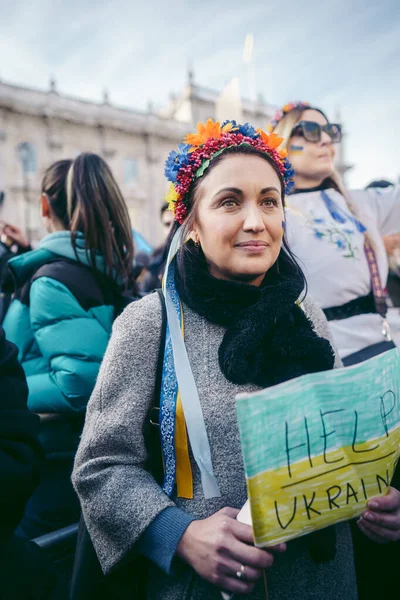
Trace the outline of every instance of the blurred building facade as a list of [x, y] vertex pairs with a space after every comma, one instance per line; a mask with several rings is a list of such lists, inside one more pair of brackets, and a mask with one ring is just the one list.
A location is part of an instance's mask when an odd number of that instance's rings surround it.
[[[239, 109], [243, 120], [264, 128], [277, 108], [260, 98], [255, 102], [237, 99], [228, 104], [233, 93], [231, 89], [224, 95], [195, 84], [193, 74], [189, 72], [187, 84], [178, 96], [172, 97], [167, 107], [155, 114], [151, 106], [144, 112], [114, 106], [105, 91], [102, 103], [89, 102], [58, 93], [55, 81], [51, 79], [48, 91], [35, 90], [0, 82], [0, 218], [24, 228], [32, 241], [38, 240], [43, 234], [39, 210], [40, 184], [44, 171], [52, 162], [64, 158], [72, 158], [84, 151], [94, 152], [102, 156], [109, 164], [121, 188], [128, 205], [133, 227], [142, 233], [152, 245], [156, 245], [162, 237], [159, 213], [167, 186], [164, 176], [164, 164], [170, 150], [179, 143], [187, 132], [194, 130], [196, 123], [211, 117], [226, 118], [236, 116]], [[343, 172], [347, 169], [341, 154]]]
[[111, 105], [105, 93], [103, 103], [87, 102], [58, 94], [54, 81], [47, 92], [0, 83], [0, 191], [4, 192], [0, 212], [0, 218], [22, 226], [28, 233], [31, 240], [36, 240], [43, 236], [39, 209], [40, 185], [44, 170], [55, 160], [74, 157], [84, 151], [94, 152], [100, 155], [109, 163], [126, 199], [133, 225], [148, 238], [158, 237], [159, 211], [166, 187], [163, 175], [163, 167], [165, 159], [172, 146], [178, 143], [189, 127], [158, 115], [120, 108]]

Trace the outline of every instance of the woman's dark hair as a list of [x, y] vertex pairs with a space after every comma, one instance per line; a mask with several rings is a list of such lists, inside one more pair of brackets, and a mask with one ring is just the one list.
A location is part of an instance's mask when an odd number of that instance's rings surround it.
[[42, 183], [42, 192], [47, 196], [51, 212], [71, 234], [72, 244], [77, 258], [76, 236], [79, 231], [83, 234], [86, 254], [89, 264], [96, 269], [96, 261], [100, 255], [104, 261], [106, 275], [124, 285], [126, 289], [132, 288], [134, 248], [129, 214], [124, 199], [107, 163], [96, 154], [82, 153], [74, 160], [63, 160], [55, 162], [45, 172]]
[[[227, 156], [240, 154], [258, 156], [267, 161], [275, 171], [279, 179], [281, 186], [281, 196], [284, 207], [285, 191], [285, 187], [283, 178], [279, 170], [270, 156], [250, 146], [244, 145], [231, 147], [225, 150], [211, 161], [203, 177], [196, 179], [193, 183], [188, 195], [187, 205], [187, 218], [181, 226], [176, 221], [173, 225], [166, 242], [164, 257], [166, 260], [169, 247], [176, 232], [181, 227], [185, 229], [182, 233], [184, 239], [188, 238], [193, 226], [196, 215], [196, 192], [202, 180]], [[304, 295], [303, 300], [307, 292], [307, 283], [303, 272], [295, 256], [290, 249], [285, 235], [282, 242], [282, 248], [275, 264], [273, 267], [279, 274], [279, 267], [285, 264], [293, 267], [301, 278], [303, 283]], [[205, 261], [205, 259], [202, 249], [190, 240], [182, 246], [178, 255], [178, 267], [183, 285], [185, 285], [185, 258], [188, 254], [194, 254]]]

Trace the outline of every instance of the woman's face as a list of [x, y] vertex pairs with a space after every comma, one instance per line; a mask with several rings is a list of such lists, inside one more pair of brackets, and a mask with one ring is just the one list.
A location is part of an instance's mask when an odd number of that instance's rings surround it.
[[191, 235], [194, 241], [200, 244], [208, 263], [210, 272], [214, 277], [230, 280], [242, 281], [256, 285], [260, 285], [266, 273], [277, 260], [282, 244], [284, 214], [282, 201], [280, 180], [272, 166], [265, 160], [257, 156], [239, 154], [227, 156], [206, 175], [197, 189], [197, 204], [195, 221]]
[[[288, 146], [288, 157], [295, 171], [297, 178], [304, 178], [324, 181], [323, 180], [332, 174], [334, 167], [335, 150], [330, 137], [326, 132], [322, 131], [320, 142], [309, 142], [302, 136], [295, 135], [290, 138]], [[328, 124], [326, 118], [319, 112], [312, 109], [304, 111], [299, 121], [312, 121], [322, 125]]]

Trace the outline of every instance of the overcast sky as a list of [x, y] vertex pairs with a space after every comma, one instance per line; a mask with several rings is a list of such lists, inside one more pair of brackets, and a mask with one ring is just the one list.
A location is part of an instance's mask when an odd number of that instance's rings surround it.
[[363, 186], [373, 178], [389, 178], [396, 181], [400, 174], [400, 0], [274, 0], [167, 0], [68, 0], [0, 0], [0, 77], [3, 81], [46, 89], [50, 76], [55, 76], [60, 93], [101, 101], [103, 88], [108, 88], [113, 103], [144, 110], [150, 100], [157, 108], [167, 103], [170, 92], [178, 92], [186, 82], [188, 65], [193, 65], [196, 83], [219, 90], [234, 76], [239, 77], [242, 95], [250, 96], [248, 70], [241, 60], [246, 33], [254, 34], [254, 65], [257, 93], [261, 93], [268, 102], [279, 104], [296, 99], [306, 100], [324, 109], [333, 120], [338, 106], [348, 133], [346, 140], [346, 159], [355, 165], [348, 179], [351, 186]]

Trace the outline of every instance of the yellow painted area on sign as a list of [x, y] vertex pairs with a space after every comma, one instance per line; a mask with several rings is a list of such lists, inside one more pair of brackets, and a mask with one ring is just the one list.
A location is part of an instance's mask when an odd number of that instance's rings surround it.
[[255, 539], [257, 546], [267, 546], [286, 541], [312, 531], [323, 528], [336, 522], [356, 517], [364, 511], [369, 500], [373, 497], [386, 494], [399, 456], [400, 434], [400, 426], [386, 436], [353, 446], [344, 447], [318, 456], [305, 459], [278, 469], [265, 471], [247, 480]]

